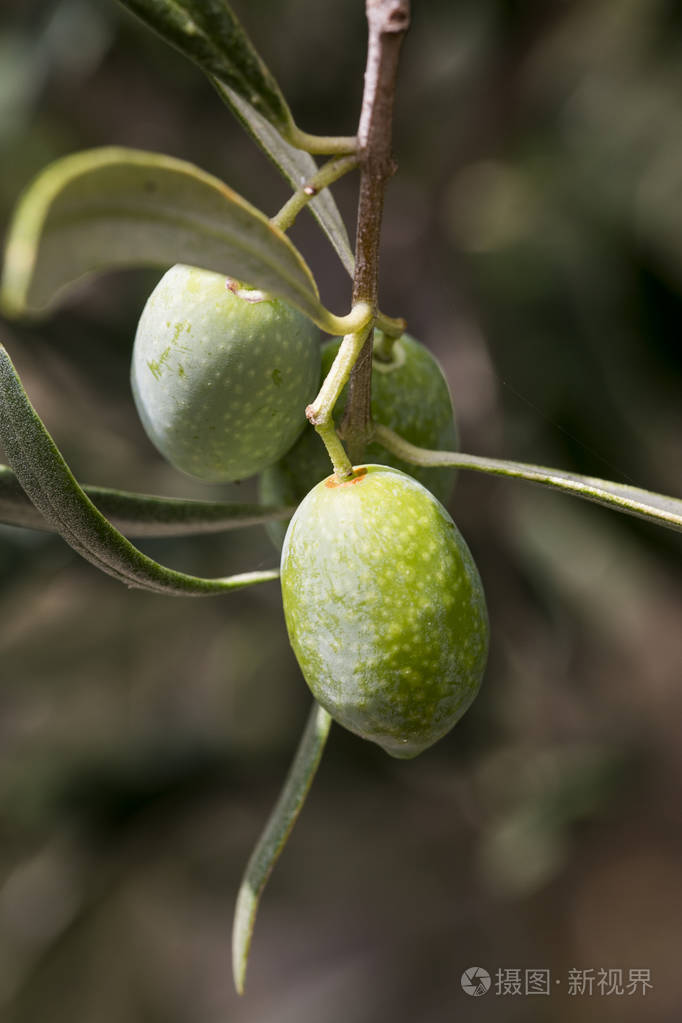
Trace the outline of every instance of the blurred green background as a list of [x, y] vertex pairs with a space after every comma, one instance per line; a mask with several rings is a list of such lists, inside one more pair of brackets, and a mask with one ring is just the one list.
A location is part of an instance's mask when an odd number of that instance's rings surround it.
[[[445, 740], [413, 762], [398, 762], [336, 728], [307, 805], [267, 890], [257, 925], [245, 999], [236, 999], [229, 972], [231, 916], [241, 871], [277, 793], [310, 702], [286, 638], [276, 584], [221, 598], [183, 601], [125, 590], [48, 535], [0, 527], [0, 1019], [5, 1023], [316, 1023], [470, 1019], [506, 1021], [677, 1021], [682, 1009], [682, 789], [682, 543], [678, 534], [524, 484], [461, 473], [450, 508], [479, 564], [489, 602], [493, 644], [483, 691], [466, 717]], [[387, 194], [380, 302], [441, 358], [456, 401], [464, 451], [555, 465], [682, 495], [682, 14], [676, 0], [422, 0], [403, 52], [394, 132], [399, 171]], [[168, 152], [199, 163], [271, 214], [287, 196], [286, 187], [226, 111], [199, 71], [149, 33], [112, 0], [3, 0], [0, 12], [0, 232], [22, 187], [47, 161], [78, 149], [112, 143]], [[166, 494], [250, 499], [255, 485], [204, 488], [164, 465], [142, 433], [129, 392], [128, 367], [136, 320], [158, 273], [118, 273], [87, 283], [44, 325], [0, 321], [0, 332], [35, 403], [80, 481]], [[364, 5], [345, 1], [234, 2], [305, 130], [350, 135], [357, 124], [365, 56]], [[147, 543], [144, 549], [165, 563], [197, 573], [223, 574], [277, 563], [262, 528], [216, 538]], [[488, 994], [474, 1002], [460, 988], [460, 973], [469, 967], [551, 969], [551, 997]], [[304, 215], [292, 234], [311, 262], [329, 306], [342, 313], [349, 304], [349, 282], [313, 222]], [[568, 995], [568, 974], [573, 969], [650, 969], [653, 988], [645, 995]], [[352, 233], [356, 181], [344, 179], [335, 190]]]

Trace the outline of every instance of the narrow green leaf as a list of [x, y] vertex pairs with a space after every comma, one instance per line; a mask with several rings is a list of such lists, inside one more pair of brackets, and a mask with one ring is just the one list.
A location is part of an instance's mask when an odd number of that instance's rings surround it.
[[[202, 68], [237, 118], [270, 158], [288, 182], [296, 189], [318, 170], [315, 161], [309, 153], [293, 146], [286, 139], [293, 123], [290, 111], [278, 86], [229, 6], [222, 0], [195, 0], [119, 0], [123, 4], [163, 38]], [[329, 238], [349, 274], [353, 276], [353, 256], [346, 229], [331, 192], [327, 189], [309, 203], [311, 211]]]
[[[130, 492], [96, 486], [83, 485], [83, 490], [100, 512], [128, 537], [177, 537], [220, 532], [286, 518], [292, 514], [292, 508], [243, 503], [215, 502], [171, 498]], [[13, 472], [8, 466], [0, 465], [0, 523], [40, 530], [53, 531], [53, 527], [30, 501]]]
[[332, 718], [322, 707], [314, 703], [297, 750], [278, 800], [248, 862], [237, 897], [233, 926], [232, 945], [234, 983], [239, 994], [243, 993], [251, 939], [260, 898], [269, 876], [287, 840], [302, 807], [321, 759], [331, 725]]
[[[310, 154], [291, 145], [272, 126], [246, 99], [219, 79], [213, 79], [216, 89], [244, 127], [264, 151], [287, 181], [296, 189], [313, 176], [319, 168]], [[354, 258], [346, 228], [331, 191], [327, 188], [309, 202], [308, 207], [328, 237], [349, 275], [354, 276]]]
[[0, 344], [0, 437], [12, 468], [29, 498], [56, 531], [82, 556], [101, 570], [129, 586], [171, 595], [196, 596], [217, 594], [277, 578], [278, 571], [251, 572], [218, 579], [203, 579], [165, 568], [138, 550], [101, 514], [80, 487], [28, 399], [5, 348]]
[[383, 425], [376, 424], [373, 439], [407, 462], [424, 466], [449, 466], [525, 480], [603, 505], [617, 511], [636, 516], [675, 530], [682, 531], [682, 499], [660, 494], [629, 485], [577, 474], [564, 470], [511, 461], [494, 459], [454, 452], [431, 451], [414, 446]]
[[119, 0], [122, 4], [137, 16], [169, 43], [200, 66], [207, 74], [218, 77], [239, 96], [243, 98], [263, 117], [280, 131], [286, 133], [292, 124], [292, 118], [287, 104], [274, 78], [257, 52], [226, 0]]
[[11, 315], [43, 311], [68, 286], [92, 271], [146, 265], [163, 267], [180, 262], [223, 273], [286, 300], [318, 323], [327, 323], [331, 314], [320, 304], [314, 279], [302, 256], [285, 235], [259, 211], [217, 179], [189, 163], [168, 156], [108, 146], [67, 156], [47, 167], [29, 187], [18, 206], [9, 231], [0, 302]]

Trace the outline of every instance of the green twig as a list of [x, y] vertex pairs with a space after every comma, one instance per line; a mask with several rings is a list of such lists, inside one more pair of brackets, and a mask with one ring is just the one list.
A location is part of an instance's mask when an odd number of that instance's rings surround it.
[[285, 232], [292, 226], [301, 210], [317, 195], [324, 189], [358, 166], [358, 157], [353, 154], [330, 160], [293, 193], [291, 197], [271, 219], [271, 223]]
[[342, 136], [320, 136], [307, 133], [298, 128], [293, 121], [284, 134], [287, 141], [296, 148], [304, 150], [313, 155], [344, 155], [355, 153], [357, 148], [357, 139], [354, 135], [350, 137]]
[[315, 426], [322, 425], [331, 418], [335, 404], [348, 380], [353, 367], [366, 339], [369, 330], [368, 326], [363, 329], [345, 335], [328, 373], [315, 399], [306, 409], [306, 415], [309, 421]]
[[333, 412], [336, 403], [348, 379], [358, 356], [362, 349], [370, 329], [368, 324], [362, 330], [345, 335], [330, 369], [314, 401], [306, 409], [306, 415], [325, 445], [336, 475], [341, 478], [346, 478], [352, 474], [352, 463], [341, 441], [334, 425]]

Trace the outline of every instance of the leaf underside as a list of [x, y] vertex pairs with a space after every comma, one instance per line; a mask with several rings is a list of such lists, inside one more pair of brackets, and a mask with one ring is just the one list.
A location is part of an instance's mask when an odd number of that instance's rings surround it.
[[315, 702], [312, 709], [278, 800], [248, 862], [237, 897], [232, 934], [233, 974], [237, 992], [243, 993], [245, 977], [252, 935], [260, 898], [269, 876], [287, 840], [302, 807], [321, 759], [331, 725], [331, 716]]
[[[259, 112], [245, 99], [219, 79], [214, 78], [213, 82], [218, 92], [244, 127], [264, 151], [287, 181], [296, 189], [313, 176], [319, 167], [310, 154], [293, 146], [285, 140]], [[308, 207], [326, 234], [350, 277], [354, 275], [354, 258], [346, 228], [331, 191], [327, 187], [308, 203]]]
[[279, 578], [276, 570], [247, 573], [216, 579], [204, 579], [166, 568], [136, 549], [98, 510], [78, 484], [31, 404], [4, 347], [0, 345], [0, 438], [5, 448], [9, 462], [26, 494], [51, 526], [84, 558], [100, 569], [128, 586], [174, 596], [203, 596], [224, 593], [253, 584]]
[[127, 267], [159, 266], [183, 263], [225, 274], [286, 300], [318, 323], [329, 315], [319, 301], [316, 284], [306, 262], [287, 237], [260, 212], [216, 178], [185, 161], [159, 154], [117, 147], [104, 147], [67, 156], [48, 166], [28, 188], [18, 206], [9, 230], [0, 302], [10, 315], [35, 314], [47, 309], [65, 288], [91, 272]]
[[[220, 532], [290, 517], [294, 508], [243, 503], [213, 502], [172, 498], [128, 492], [104, 487], [83, 485], [83, 490], [100, 512], [128, 537], [177, 537]], [[0, 465], [0, 524], [54, 532], [54, 528], [30, 501], [14, 473], [8, 466]]]

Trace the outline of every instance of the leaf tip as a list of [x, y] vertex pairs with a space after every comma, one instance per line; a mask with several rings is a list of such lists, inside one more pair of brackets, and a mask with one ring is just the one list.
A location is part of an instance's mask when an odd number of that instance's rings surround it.
[[234, 917], [232, 939], [232, 960], [233, 978], [236, 992], [240, 995], [244, 994], [246, 973], [258, 899], [256, 894], [248, 881], [244, 881], [240, 887], [237, 897]]

